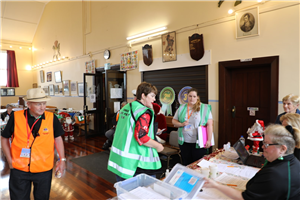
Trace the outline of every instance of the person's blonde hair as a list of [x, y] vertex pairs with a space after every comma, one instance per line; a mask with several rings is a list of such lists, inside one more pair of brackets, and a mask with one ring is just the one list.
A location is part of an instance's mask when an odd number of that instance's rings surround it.
[[290, 94], [288, 95], [284, 97], [283, 96], [282, 102], [290, 100], [294, 105], [299, 105], [300, 101], [300, 97], [298, 95]]
[[200, 98], [198, 94], [198, 90], [196, 88], [193, 88], [189, 89], [187, 93], [189, 94], [191, 92], [196, 92], [196, 94], [198, 98], [197, 97], [197, 102], [194, 104], [192, 110], [193, 108], [193, 112], [199, 112], [200, 110], [200, 104], [201, 106]]
[[[267, 135], [271, 136], [271, 141], [273, 144], [278, 143], [276, 144], [284, 145], [287, 147], [286, 154], [292, 154], [294, 151], [296, 143], [298, 146], [300, 142], [296, 142], [293, 135], [283, 126], [278, 124], [271, 124], [265, 129], [264, 134], [265, 135]], [[296, 134], [295, 131], [299, 131], [299, 129], [294, 127], [293, 129], [294, 131], [294, 135]]]
[[280, 117], [280, 120], [282, 123], [285, 119], [287, 123], [287, 124], [293, 127], [294, 131], [294, 138], [296, 142], [296, 148], [300, 148], [300, 115], [296, 113], [288, 113]]

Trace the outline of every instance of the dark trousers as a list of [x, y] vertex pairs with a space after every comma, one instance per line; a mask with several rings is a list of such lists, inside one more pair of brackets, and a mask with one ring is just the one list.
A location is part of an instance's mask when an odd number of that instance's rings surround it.
[[207, 150], [208, 149], [202, 148], [196, 148], [196, 143], [188, 143], [184, 142], [183, 145], [179, 145], [181, 152], [182, 159], [183, 163], [183, 165], [188, 165], [200, 159], [206, 154]]
[[9, 186], [10, 196], [11, 200], [30, 200], [31, 185], [33, 184], [34, 188], [33, 192], [34, 198], [36, 200], [45, 200], [49, 199], [52, 177], [52, 170], [44, 172], [38, 173], [34, 173], [21, 171], [16, 169], [11, 169], [10, 172]]

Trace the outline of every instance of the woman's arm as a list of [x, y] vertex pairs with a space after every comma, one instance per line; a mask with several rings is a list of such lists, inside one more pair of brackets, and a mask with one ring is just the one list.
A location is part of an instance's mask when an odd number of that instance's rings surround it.
[[208, 139], [206, 143], [205, 148], [210, 148], [211, 146], [211, 142], [213, 130], [213, 120], [211, 119], [210, 118], [207, 122], [207, 127]]
[[175, 128], [176, 127], [178, 128], [181, 127], [188, 125], [189, 120], [186, 120], [186, 121], [182, 123], [177, 120], [173, 118], [172, 121], [172, 122]]
[[206, 178], [204, 178], [206, 182], [205, 183], [203, 187], [204, 188], [214, 188], [220, 191], [229, 197], [236, 200], [243, 200], [242, 193], [242, 192], [230, 187], [223, 185], [219, 184], [216, 182], [210, 179]]

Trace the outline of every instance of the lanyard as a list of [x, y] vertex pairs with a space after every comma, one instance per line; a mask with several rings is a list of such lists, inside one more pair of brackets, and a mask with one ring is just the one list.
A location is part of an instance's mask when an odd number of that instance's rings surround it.
[[187, 105], [187, 112], [188, 120], [190, 118], [193, 112], [193, 109], [190, 115], [189, 112], [189, 105]]
[[36, 118], [35, 121], [32, 126], [30, 130], [30, 132], [28, 132], [29, 125], [28, 122], [28, 109], [26, 112], [26, 118], [27, 132], [27, 148], [29, 148], [29, 142], [30, 136], [32, 133], [32, 131], [35, 125], [39, 120], [41, 118], [40, 116], [37, 120]]

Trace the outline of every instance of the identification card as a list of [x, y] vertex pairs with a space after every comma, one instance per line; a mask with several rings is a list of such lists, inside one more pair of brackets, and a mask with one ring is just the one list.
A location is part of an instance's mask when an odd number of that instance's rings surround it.
[[188, 132], [192, 131], [193, 127], [191, 124], [187, 124], [189, 125], [184, 126], [184, 131]]
[[24, 148], [23, 147], [20, 155], [20, 157], [29, 158], [30, 156], [30, 149]]

